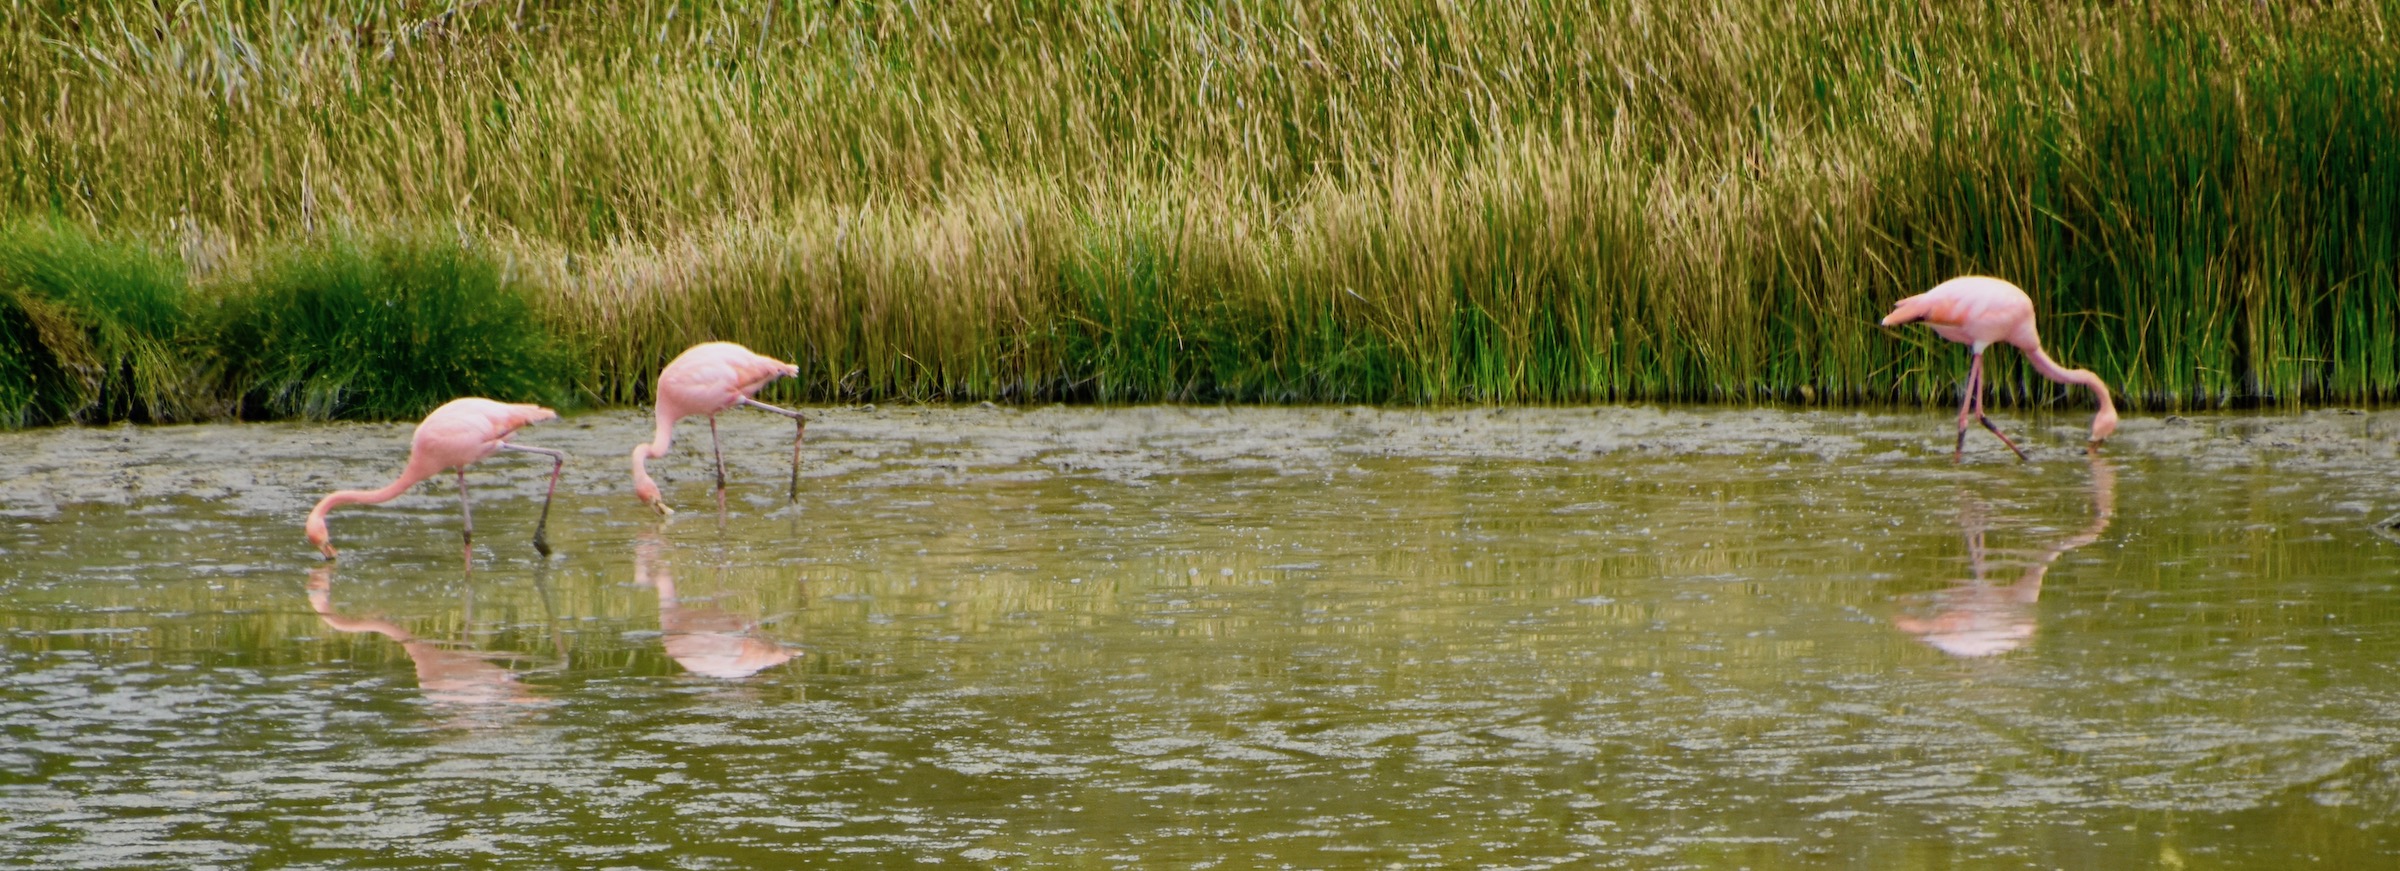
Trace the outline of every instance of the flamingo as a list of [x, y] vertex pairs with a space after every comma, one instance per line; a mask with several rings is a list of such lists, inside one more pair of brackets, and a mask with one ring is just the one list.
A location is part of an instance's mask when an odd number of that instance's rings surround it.
[[558, 417], [553, 410], [538, 405], [507, 403], [476, 397], [455, 399], [429, 413], [413, 433], [409, 460], [398, 478], [380, 490], [338, 490], [319, 500], [306, 521], [306, 537], [329, 560], [336, 558], [326, 521], [329, 511], [350, 504], [380, 504], [399, 496], [415, 484], [445, 470], [456, 469], [460, 488], [464, 550], [471, 563], [472, 522], [465, 477], [466, 467], [505, 449], [542, 454], [554, 459], [554, 467], [532, 544], [545, 557], [552, 553], [546, 539], [546, 518], [565, 455], [562, 451], [510, 443], [506, 438], [525, 425]]
[[802, 413], [759, 402], [752, 398], [762, 387], [778, 378], [798, 376], [798, 366], [756, 353], [738, 343], [715, 341], [692, 346], [669, 363], [659, 374], [655, 391], [655, 434], [651, 441], [633, 447], [630, 457], [637, 498], [663, 515], [673, 513], [646, 469], [646, 461], [665, 456], [671, 444], [675, 424], [686, 417], [705, 414], [709, 421], [716, 464], [717, 491], [721, 501], [726, 484], [722, 453], [716, 427], [716, 414], [738, 406], [749, 406], [789, 417], [797, 423], [788, 501], [796, 502], [801, 449], [807, 419]]
[[1982, 370], [1984, 349], [1998, 341], [2016, 346], [2042, 376], [2057, 383], [2081, 385], [2093, 391], [2099, 408], [2091, 425], [2089, 447], [2096, 448], [2117, 429], [2118, 418], [2107, 386], [2091, 370], [2063, 368], [2043, 351], [2036, 330], [2033, 305], [2024, 291], [2006, 280], [1982, 276], [1965, 276], [1947, 280], [1924, 293], [1900, 300], [1880, 323], [1886, 327], [1924, 322], [1944, 339], [1971, 345], [1972, 360], [1959, 415], [1954, 462], [1960, 461], [1970, 420], [1979, 422], [2023, 461], [2027, 456], [1984, 415]]

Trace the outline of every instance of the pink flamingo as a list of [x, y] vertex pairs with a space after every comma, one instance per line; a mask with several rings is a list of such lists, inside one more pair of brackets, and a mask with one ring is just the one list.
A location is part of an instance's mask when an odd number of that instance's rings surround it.
[[562, 451], [509, 443], [506, 438], [525, 425], [556, 418], [556, 412], [538, 405], [505, 403], [475, 397], [456, 399], [432, 411], [417, 427], [412, 438], [409, 460], [398, 478], [378, 491], [344, 490], [331, 493], [318, 502], [306, 521], [306, 537], [329, 559], [335, 558], [326, 521], [329, 511], [345, 505], [384, 503], [402, 494], [412, 486], [444, 470], [457, 469], [462, 513], [462, 531], [465, 553], [471, 563], [472, 522], [465, 477], [465, 467], [505, 449], [548, 455], [555, 463], [533, 544], [544, 557], [551, 552], [546, 540], [546, 518], [565, 455]]
[[707, 415], [716, 461], [717, 491], [721, 501], [726, 484], [722, 453], [716, 427], [716, 414], [744, 404], [794, 419], [798, 429], [795, 439], [789, 500], [796, 502], [800, 456], [807, 418], [802, 413], [759, 402], [752, 398], [760, 389], [777, 378], [798, 376], [798, 366], [761, 355], [733, 342], [706, 342], [687, 349], [662, 370], [655, 385], [655, 438], [633, 448], [630, 457], [637, 498], [663, 515], [672, 513], [646, 469], [646, 460], [664, 457], [671, 445], [674, 425], [686, 416]]
[[1945, 281], [1925, 293], [1902, 299], [1880, 323], [1888, 327], [1924, 321], [1943, 339], [1971, 345], [1972, 360], [1959, 416], [1954, 462], [1960, 460], [1970, 420], [1978, 421], [2023, 461], [2026, 455], [1983, 414], [1983, 353], [1994, 342], [2005, 342], [2018, 348], [2042, 376], [2057, 383], [2081, 385], [2093, 391], [2099, 407], [2091, 427], [2090, 446], [2095, 448], [2115, 431], [2118, 421], [2109, 390], [2099, 377], [2087, 369], [2065, 369], [2046, 354], [2039, 343], [2031, 300], [2021, 289], [2002, 279], [1980, 276], [1965, 276]]

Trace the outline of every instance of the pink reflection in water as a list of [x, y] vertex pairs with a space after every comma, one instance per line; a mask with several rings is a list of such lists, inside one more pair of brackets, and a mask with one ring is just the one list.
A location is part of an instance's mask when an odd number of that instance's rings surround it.
[[332, 601], [331, 582], [335, 564], [328, 563], [312, 569], [306, 587], [310, 605], [327, 627], [340, 631], [377, 633], [399, 643], [414, 665], [420, 691], [430, 701], [440, 705], [473, 706], [537, 704], [546, 701], [530, 692], [513, 672], [492, 660], [509, 654], [495, 654], [419, 637], [399, 625], [383, 618], [349, 616], [339, 612]]
[[1904, 597], [1904, 602], [1923, 614], [1903, 614], [1894, 618], [1894, 626], [1945, 652], [1960, 657], [1989, 657], [2012, 651], [2026, 643], [2036, 633], [2038, 601], [2046, 572], [2062, 554], [2095, 541], [2105, 532], [2113, 515], [2115, 471], [2107, 460], [2095, 454], [2090, 457], [2090, 489], [2093, 518], [2081, 531], [2033, 553], [2014, 583], [1997, 584], [1985, 578], [1994, 561], [1985, 550], [1984, 535], [1990, 524], [1984, 504], [1970, 491], [1962, 489], [1960, 517], [1973, 577], [1941, 592]]
[[690, 607], [678, 597], [671, 567], [664, 557], [665, 543], [655, 535], [644, 535], [635, 545], [636, 583], [654, 587], [658, 597], [663, 646], [670, 657], [692, 673], [722, 679], [745, 678], [794, 658], [798, 651], [754, 634], [760, 620], [712, 607]]

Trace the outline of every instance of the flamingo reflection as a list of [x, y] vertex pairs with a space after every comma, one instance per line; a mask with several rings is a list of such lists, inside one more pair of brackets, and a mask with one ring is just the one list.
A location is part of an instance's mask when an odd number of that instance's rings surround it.
[[1965, 536], [1972, 577], [1944, 591], [1912, 597], [1924, 605], [1925, 616], [1906, 614], [1894, 618], [1894, 626], [1945, 652], [1960, 657], [1987, 657], [2009, 652], [2023, 645], [2035, 633], [2037, 604], [2046, 572], [2059, 557], [2074, 549], [2092, 543], [2104, 533], [2113, 517], [2115, 473], [2109, 461], [2095, 454], [2089, 457], [2093, 519], [2080, 531], [2030, 555], [2016, 581], [2003, 585], [1985, 579], [1994, 562], [1987, 554], [1983, 538], [1989, 524], [1984, 505], [1971, 492], [1963, 491], [1960, 521]]
[[742, 679], [792, 659], [798, 651], [754, 633], [760, 620], [741, 616], [717, 607], [691, 607], [679, 598], [671, 569], [664, 557], [665, 543], [658, 535], [644, 534], [635, 544], [636, 583], [654, 587], [657, 592], [663, 645], [669, 656], [691, 673], [722, 679]]
[[510, 670], [492, 661], [498, 655], [420, 638], [401, 626], [386, 619], [354, 617], [336, 611], [330, 589], [335, 565], [327, 562], [311, 570], [306, 587], [311, 608], [329, 628], [343, 632], [371, 632], [398, 642], [414, 664], [420, 690], [429, 701], [446, 706], [473, 707], [538, 704], [545, 700], [531, 693]]

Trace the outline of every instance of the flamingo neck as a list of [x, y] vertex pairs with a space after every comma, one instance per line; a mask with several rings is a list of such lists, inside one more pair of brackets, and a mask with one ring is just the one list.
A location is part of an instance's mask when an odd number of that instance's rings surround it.
[[2098, 410], [2093, 422], [2091, 442], [2100, 442], [2114, 432], [2118, 418], [2110, 391], [2099, 376], [2087, 369], [2067, 369], [2048, 356], [2037, 342], [2018, 344], [2020, 351], [2043, 377], [2057, 383], [2082, 386], [2090, 390], [2094, 395]]
[[328, 495], [315, 505], [306, 522], [306, 532], [309, 540], [322, 546], [328, 541], [327, 516], [333, 509], [352, 504], [379, 504], [397, 497], [430, 475], [430, 471], [418, 469], [413, 464], [403, 474], [385, 487], [375, 490], [341, 490]]
[[656, 416], [654, 435], [651, 441], [634, 446], [630, 454], [630, 461], [637, 497], [646, 503], [655, 502], [661, 497], [657, 486], [646, 470], [646, 460], [665, 456], [671, 446], [676, 419], [661, 413]]

